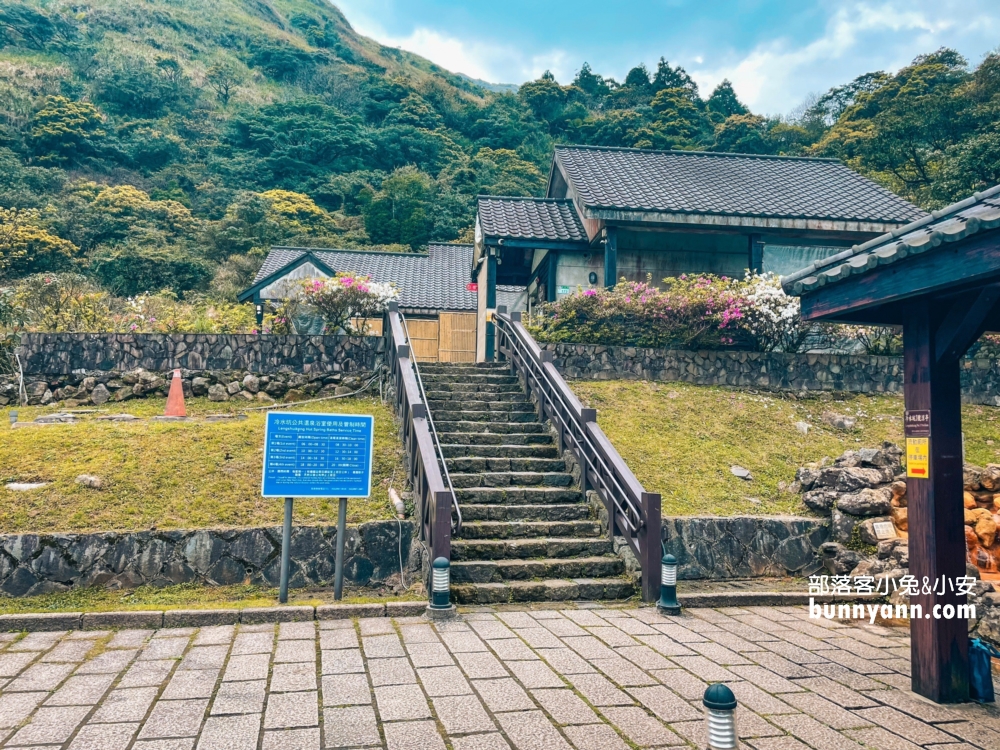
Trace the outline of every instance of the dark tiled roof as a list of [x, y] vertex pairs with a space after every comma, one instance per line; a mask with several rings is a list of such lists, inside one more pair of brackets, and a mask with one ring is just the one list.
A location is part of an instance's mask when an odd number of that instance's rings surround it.
[[751, 217], [787, 218], [894, 223], [905, 223], [925, 216], [923, 211], [835, 160], [714, 153], [567, 146], [555, 148], [555, 159], [587, 208], [694, 214], [721, 214]]
[[476, 310], [478, 296], [465, 288], [469, 282], [473, 249], [471, 245], [431, 244], [426, 253], [398, 253], [275, 247], [271, 249], [263, 265], [255, 277], [254, 285], [291, 264], [307, 253], [311, 253], [335, 272], [351, 272], [369, 276], [375, 282], [395, 282], [400, 292], [399, 306], [406, 309], [455, 310]]
[[898, 262], [908, 257], [930, 251], [939, 246], [959, 240], [981, 231], [1000, 227], [1000, 185], [926, 216], [903, 227], [815, 263], [781, 280], [786, 293], [799, 295], [882, 266]]
[[478, 200], [478, 217], [483, 234], [490, 237], [560, 241], [586, 241], [586, 234], [571, 201], [512, 197], [480, 196]]

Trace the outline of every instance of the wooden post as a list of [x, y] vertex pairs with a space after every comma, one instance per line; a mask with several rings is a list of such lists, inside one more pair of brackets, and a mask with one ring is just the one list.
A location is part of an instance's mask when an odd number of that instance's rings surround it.
[[[924, 298], [910, 303], [904, 317], [904, 393], [906, 410], [930, 410], [929, 475], [927, 479], [911, 477], [907, 479], [910, 572], [919, 582], [921, 593], [911, 598], [911, 605], [922, 605], [922, 615], [911, 619], [912, 690], [938, 703], [966, 702], [969, 697], [968, 625], [965, 619], [935, 619], [935, 605], [957, 605], [967, 603], [951, 589], [956, 579], [966, 575], [966, 547], [964, 533], [963, 477], [959, 369], [958, 359], [952, 357], [936, 363], [934, 333], [940, 311], [932, 312], [930, 303]], [[925, 581], [931, 593], [924, 593]]]
[[755, 234], [749, 235], [748, 262], [748, 267], [751, 272], [762, 273], [763, 267], [763, 244], [759, 235]]
[[617, 227], [606, 227], [606, 233], [604, 259], [604, 287], [609, 288], [614, 287], [617, 281]]
[[660, 595], [660, 575], [662, 551], [661, 546], [661, 495], [654, 493], [642, 492], [640, 497], [644, 523], [638, 532], [638, 544], [642, 558], [640, 562], [642, 573], [642, 599], [646, 602], [656, 602]]
[[450, 493], [445, 491], [434, 492], [432, 511], [434, 516], [431, 522], [433, 531], [432, 542], [432, 561], [440, 557], [451, 560], [451, 518], [452, 502]]
[[[494, 310], [496, 307], [496, 276], [497, 256], [491, 253], [485, 260], [485, 266], [486, 276], [485, 283], [487, 284], [486, 293], [486, 306], [487, 310]], [[495, 340], [496, 332], [494, 322], [486, 322], [486, 348], [485, 355], [486, 361], [493, 361], [495, 354]], [[479, 283], [483, 283], [484, 279], [480, 278]]]

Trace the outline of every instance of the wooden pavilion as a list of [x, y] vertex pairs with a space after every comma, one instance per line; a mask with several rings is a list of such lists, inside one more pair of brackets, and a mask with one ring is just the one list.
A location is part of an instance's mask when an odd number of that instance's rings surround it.
[[786, 292], [800, 296], [803, 320], [903, 326], [904, 380], [910, 573], [916, 577], [922, 591], [910, 601], [922, 606], [923, 617], [911, 619], [912, 690], [941, 704], [969, 700], [968, 623], [964, 618], [940, 619], [935, 615], [967, 602], [954, 588], [955, 580], [966, 575], [963, 491], [963, 461], [959, 376], [960, 358], [985, 331], [1000, 331], [1000, 189], [999, 185], [865, 243], [815, 263], [782, 279]]

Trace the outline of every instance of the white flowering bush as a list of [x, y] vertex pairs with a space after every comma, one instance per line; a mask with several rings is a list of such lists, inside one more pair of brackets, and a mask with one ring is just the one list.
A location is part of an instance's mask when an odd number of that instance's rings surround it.
[[801, 319], [799, 299], [785, 294], [781, 287], [779, 277], [771, 273], [758, 274], [750, 272], [740, 286], [740, 296], [743, 301], [741, 326], [754, 343], [754, 348], [760, 351], [776, 351], [793, 352], [798, 351], [810, 328], [804, 325]]
[[374, 282], [368, 277], [349, 273], [338, 273], [335, 277], [308, 279], [302, 282], [303, 301], [321, 314], [326, 324], [324, 333], [333, 334], [343, 331], [359, 335], [366, 335], [370, 326], [370, 321], [382, 315], [389, 305], [398, 295], [398, 291], [392, 283]]

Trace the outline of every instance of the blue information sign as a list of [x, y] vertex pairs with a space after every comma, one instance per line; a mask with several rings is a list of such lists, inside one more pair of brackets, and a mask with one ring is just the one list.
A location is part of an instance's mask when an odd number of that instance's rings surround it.
[[263, 497], [333, 497], [354, 498], [371, 496], [371, 484], [374, 417], [369, 415], [347, 415], [292, 412], [268, 412], [266, 421], [262, 491]]

